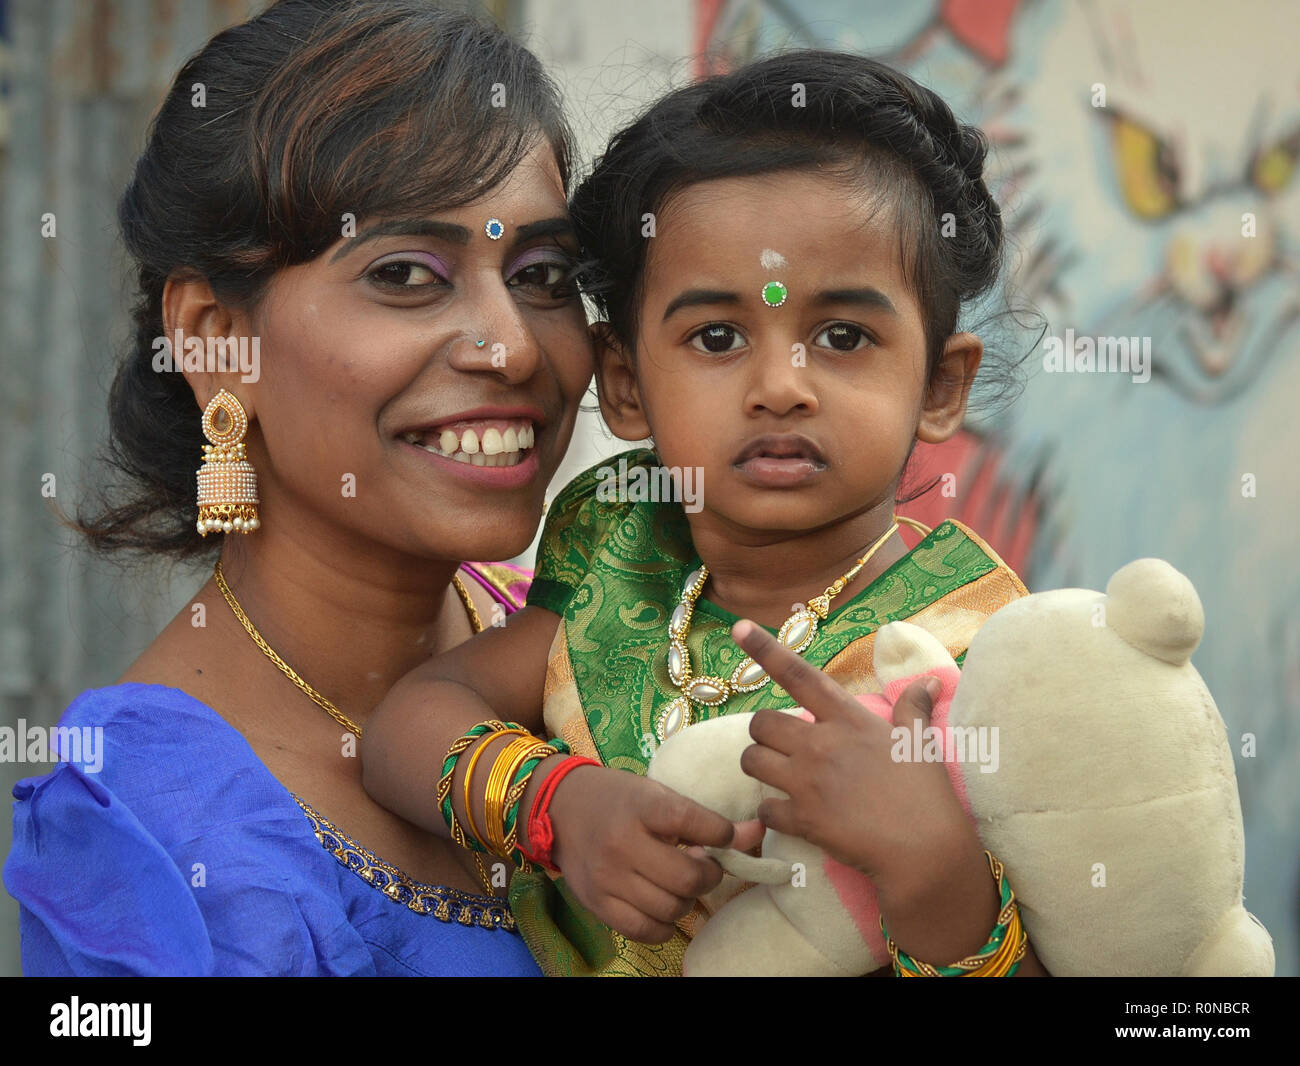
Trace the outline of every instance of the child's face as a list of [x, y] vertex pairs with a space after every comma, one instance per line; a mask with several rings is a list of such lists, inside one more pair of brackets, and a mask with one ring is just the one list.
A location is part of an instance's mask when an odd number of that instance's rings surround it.
[[928, 388], [924, 333], [919, 303], [904, 282], [894, 221], [888, 208], [874, 210], [867, 198], [840, 180], [795, 171], [696, 184], [671, 200], [656, 220], [657, 235], [650, 239], [634, 372], [608, 347], [601, 356], [602, 408], [614, 431], [629, 441], [652, 434], [661, 459], [669, 467], [702, 467], [701, 514], [691, 520], [713, 522], [735, 535], [761, 531], [794, 533], [815, 530], [876, 509], [891, 511], [897, 482], [914, 439], [943, 440], [959, 427], [967, 393], [981, 354], [978, 338], [962, 333], [950, 339], [942, 362], [954, 384]]

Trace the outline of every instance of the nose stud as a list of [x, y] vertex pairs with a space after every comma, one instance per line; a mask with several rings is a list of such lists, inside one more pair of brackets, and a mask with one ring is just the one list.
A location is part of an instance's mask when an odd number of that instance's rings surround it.
[[475, 347], [480, 349], [484, 347], [486, 343], [484, 339], [479, 339], [475, 341]]

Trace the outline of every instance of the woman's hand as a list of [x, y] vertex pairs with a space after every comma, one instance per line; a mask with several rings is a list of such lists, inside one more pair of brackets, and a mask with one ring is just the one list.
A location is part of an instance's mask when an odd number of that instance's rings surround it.
[[555, 836], [551, 856], [576, 896], [602, 921], [634, 942], [663, 943], [673, 937], [675, 921], [689, 913], [698, 897], [719, 885], [723, 869], [695, 845], [719, 847], [752, 846], [758, 838], [733, 841], [733, 823], [658, 783], [629, 772], [584, 765], [569, 773], [556, 789], [549, 809]]

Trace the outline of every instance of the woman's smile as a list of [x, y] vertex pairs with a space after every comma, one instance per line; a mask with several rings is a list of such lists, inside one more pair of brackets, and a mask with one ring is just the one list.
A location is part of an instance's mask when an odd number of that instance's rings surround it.
[[[507, 428], [504, 434], [490, 425], [479, 439], [474, 428], [466, 429], [459, 442], [452, 441], [450, 447], [455, 450], [443, 451], [440, 440], [421, 441], [417, 434], [406, 435], [400, 442], [400, 447], [420, 461], [431, 462], [436, 470], [473, 482], [484, 487], [515, 488], [529, 484], [539, 473], [541, 464], [533, 443], [533, 430], [530, 424], [524, 431], [527, 443], [521, 441], [515, 427]], [[456, 433], [445, 429], [442, 436], [455, 438]], [[484, 446], [497, 449], [493, 454], [485, 453]]]
[[532, 406], [518, 407], [484, 406], [407, 428], [396, 434], [404, 450], [416, 450], [434, 458], [436, 468], [468, 479], [479, 485], [512, 488], [527, 484], [540, 472], [541, 465], [536, 448], [537, 434], [547, 423], [540, 409]]

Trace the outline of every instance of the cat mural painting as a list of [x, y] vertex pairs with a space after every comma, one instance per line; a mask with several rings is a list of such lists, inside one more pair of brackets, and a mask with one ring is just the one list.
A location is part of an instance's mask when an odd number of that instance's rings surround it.
[[[1045, 312], [1046, 332], [1034, 317], [1022, 343], [1036, 346], [1023, 395], [998, 415], [970, 422], [942, 446], [917, 445], [917, 479], [941, 479], [939, 490], [911, 504], [907, 512], [933, 526], [953, 517], [978, 530], [1032, 589], [1101, 588], [1118, 568], [1144, 555], [1168, 559], [1192, 581], [1211, 621], [1195, 659], [1226, 720], [1241, 794], [1251, 904], [1276, 938], [1279, 975], [1300, 972], [1300, 672], [1300, 572], [1291, 564], [1300, 499], [1292, 456], [1300, 452], [1294, 397], [1300, 394], [1300, 90], [1295, 74], [1293, 5], [1262, 0], [1231, 4], [1177, 0], [990, 0], [980, 3], [859, 1], [851, 7], [814, 1], [800, 7], [801, 19], [836, 18], [844, 39], [922, 79], [988, 135], [992, 146], [985, 177], [1004, 213], [1009, 238], [1023, 251], [1011, 276], [1026, 303]], [[766, 7], [744, 35], [720, 17], [698, 47], [715, 61], [805, 27], [788, 22], [789, 12]], [[1058, 356], [1090, 344], [1095, 357], [1084, 372], [1061, 372]], [[1128, 366], [1118, 360], [1120, 341], [1128, 341]]]

